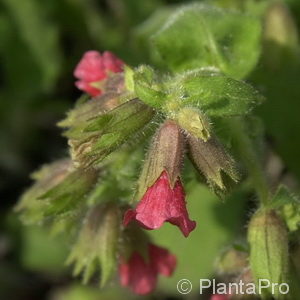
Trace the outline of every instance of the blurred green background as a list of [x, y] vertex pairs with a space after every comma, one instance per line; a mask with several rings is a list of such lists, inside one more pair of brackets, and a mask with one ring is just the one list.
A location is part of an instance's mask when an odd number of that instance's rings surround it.
[[[100, 292], [95, 285], [82, 286], [70, 277], [70, 270], [64, 269], [64, 260], [69, 247], [59, 240], [51, 240], [41, 228], [22, 227], [12, 209], [21, 194], [30, 184], [29, 174], [43, 163], [60, 158], [67, 152], [66, 140], [60, 136], [60, 131], [55, 125], [81, 94], [74, 86], [73, 69], [85, 51], [92, 49], [101, 51], [110, 50], [127, 63], [134, 66], [140, 63], [151, 63], [153, 58], [147, 47], [147, 36], [157, 28], [175, 6], [192, 1], [148, 0], [0, 0], [0, 160], [0, 299], [21, 300], [45, 299], [50, 300], [81, 300], [133, 298], [131, 295], [112, 287]], [[163, 245], [174, 248], [174, 252], [183, 252], [189, 261], [180, 263], [174, 278], [162, 280], [160, 290], [150, 298], [181, 299], [175, 288], [176, 282], [183, 277], [194, 280], [212, 275], [214, 258], [222, 247], [243, 233], [247, 212], [248, 202], [234, 201], [244, 196], [234, 194], [224, 205], [204, 187], [194, 188], [191, 183], [191, 200], [201, 194], [207, 201], [190, 201], [191, 218], [197, 220], [199, 229], [189, 240], [181, 240], [174, 228], [167, 226], [153, 236]], [[275, 69], [263, 67], [264, 52], [262, 60], [249, 80], [267, 96], [267, 102], [256, 111], [264, 121], [268, 143], [282, 158], [286, 166], [284, 172], [300, 178], [300, 112], [299, 57], [290, 61], [286, 60]], [[300, 0], [288, 0], [288, 4], [299, 28], [300, 25]], [[218, 5], [239, 8], [243, 0], [218, 0], [210, 2]], [[271, 1], [248, 1], [255, 7]]]

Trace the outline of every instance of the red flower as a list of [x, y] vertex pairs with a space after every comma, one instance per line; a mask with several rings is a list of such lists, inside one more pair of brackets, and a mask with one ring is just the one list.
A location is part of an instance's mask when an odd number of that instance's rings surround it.
[[222, 294], [215, 294], [211, 296], [210, 300], [228, 300], [229, 298], [229, 296], [224, 294], [220, 295]]
[[79, 79], [75, 84], [77, 88], [86, 92], [94, 97], [99, 95], [103, 92], [98, 88], [92, 86], [91, 83], [99, 82], [107, 78], [110, 72], [114, 72], [115, 73], [123, 71], [123, 62], [110, 52], [106, 51], [102, 55], [97, 51], [87, 51], [82, 58], [76, 67], [74, 72], [74, 76]]
[[196, 222], [189, 219], [188, 213], [186, 208], [185, 195], [182, 184], [179, 177], [173, 189], [171, 186], [166, 171], [163, 171], [161, 175], [153, 185], [148, 188], [142, 199], [137, 206], [135, 210], [129, 209], [125, 214], [123, 222], [125, 226], [134, 219], [147, 229], [156, 229], [161, 227], [165, 221], [169, 222], [179, 227], [183, 234], [187, 237], [191, 231], [196, 227]]
[[142, 295], [149, 293], [155, 288], [157, 281], [158, 274], [161, 274], [165, 276], [171, 276], [176, 266], [176, 257], [168, 252], [170, 251], [163, 248], [156, 246], [152, 244], [148, 244], [148, 251], [149, 259], [147, 260], [138, 252], [133, 252], [130, 258], [127, 262], [122, 262], [119, 267], [119, 273], [120, 277], [121, 285], [130, 287], [134, 293]]

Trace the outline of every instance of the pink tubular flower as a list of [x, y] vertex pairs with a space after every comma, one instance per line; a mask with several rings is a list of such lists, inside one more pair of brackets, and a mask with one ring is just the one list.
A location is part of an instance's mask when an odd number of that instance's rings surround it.
[[92, 85], [92, 83], [96, 83], [102, 81], [108, 77], [110, 72], [116, 73], [123, 71], [123, 62], [110, 52], [106, 50], [102, 55], [97, 51], [87, 51], [82, 58], [76, 67], [74, 72], [74, 76], [79, 79], [75, 84], [77, 88], [86, 92], [94, 97], [99, 95], [103, 92], [98, 88]]
[[142, 295], [150, 293], [156, 287], [158, 274], [161, 274], [165, 276], [171, 276], [176, 266], [176, 257], [168, 252], [170, 251], [163, 248], [156, 246], [152, 244], [148, 244], [148, 250], [149, 260], [145, 260], [145, 259], [141, 254], [137, 252], [133, 252], [131, 256], [127, 262], [122, 262], [119, 267], [119, 272], [121, 284], [122, 286], [126, 286], [131, 288], [134, 293]]
[[167, 173], [164, 170], [157, 180], [152, 186], [148, 188], [142, 199], [137, 206], [135, 210], [129, 209], [125, 214], [123, 222], [126, 227], [132, 220], [135, 220], [147, 229], [156, 229], [161, 227], [165, 221], [169, 222], [179, 227], [186, 238], [195, 227], [197, 222], [189, 220], [188, 212], [186, 208], [185, 195], [182, 184], [179, 178], [175, 184], [174, 188], [171, 187]]

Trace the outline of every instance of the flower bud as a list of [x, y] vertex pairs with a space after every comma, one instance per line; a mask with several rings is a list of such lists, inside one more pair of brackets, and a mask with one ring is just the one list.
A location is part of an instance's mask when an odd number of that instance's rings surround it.
[[[216, 187], [222, 191], [226, 190], [227, 186], [226, 187], [228, 177], [235, 182], [239, 181], [238, 180], [238, 176], [234, 166], [234, 161], [225, 150], [215, 137], [212, 137], [206, 141], [206, 142], [199, 138], [190, 135], [187, 137], [189, 148], [189, 153], [192, 160], [197, 169], [205, 176], [209, 184]], [[227, 179], [225, 175], [228, 175]]]
[[[250, 265], [252, 273], [256, 283], [261, 279], [269, 280], [271, 284], [269, 290], [264, 289], [265, 294], [270, 296], [272, 292], [271, 289], [272, 283], [280, 284], [287, 282], [288, 264], [288, 240], [286, 227], [282, 220], [274, 210], [261, 210], [254, 214], [249, 224], [248, 233], [248, 239], [250, 246]], [[277, 299], [280, 295], [277, 284], [274, 296]]]
[[83, 273], [83, 282], [86, 283], [90, 280], [93, 274], [97, 272], [99, 267], [101, 268], [100, 277], [100, 285], [104, 286], [111, 277], [116, 268], [118, 242], [120, 231], [120, 214], [118, 206], [114, 204], [107, 204], [103, 205], [99, 205], [91, 209], [83, 225], [76, 242], [67, 260], [67, 264], [74, 264], [74, 269], [73, 273], [76, 277], [79, 273]]
[[185, 130], [187, 131], [187, 133], [195, 137], [203, 140], [206, 141], [210, 138], [210, 124], [208, 118], [198, 110], [199, 109], [186, 107], [181, 109], [180, 109], [176, 115], [175, 119], [177, 120], [179, 125]]

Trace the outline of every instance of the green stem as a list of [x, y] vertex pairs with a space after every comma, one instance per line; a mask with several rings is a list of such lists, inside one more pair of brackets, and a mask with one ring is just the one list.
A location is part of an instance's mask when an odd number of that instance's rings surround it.
[[267, 205], [269, 201], [269, 190], [265, 175], [260, 162], [255, 152], [253, 144], [245, 129], [244, 122], [238, 118], [234, 118], [227, 122], [229, 126], [231, 135], [236, 148], [239, 155], [241, 159], [248, 171], [253, 185], [260, 200], [263, 205]]

